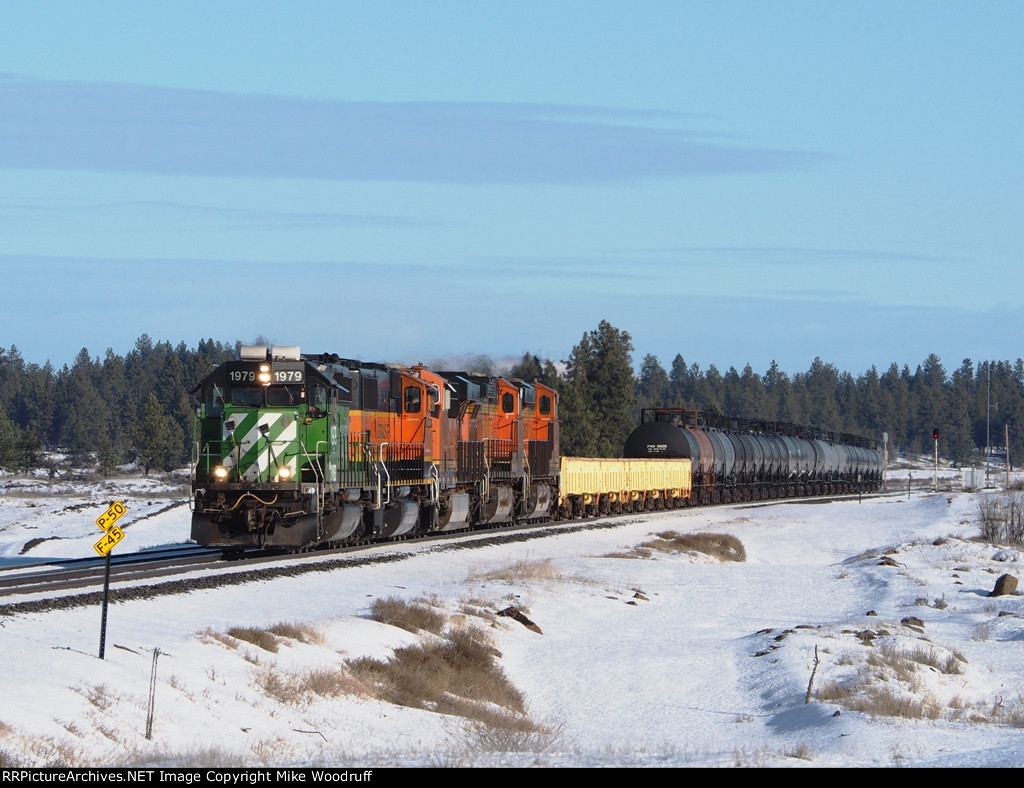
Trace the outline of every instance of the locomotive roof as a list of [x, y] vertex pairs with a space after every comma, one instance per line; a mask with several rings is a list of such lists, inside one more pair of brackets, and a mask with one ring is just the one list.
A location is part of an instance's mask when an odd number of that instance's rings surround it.
[[[226, 361], [219, 365], [199, 382], [190, 392], [194, 394], [212, 384], [224, 385], [228, 383], [227, 378], [228, 370], [240, 366], [248, 366], [263, 362], [253, 359]], [[304, 367], [307, 381], [314, 379], [331, 387], [347, 391], [349, 390], [342, 383], [319, 368], [305, 357], [298, 361], [291, 360], [286, 362], [279, 360], [271, 361], [270, 364], [286, 364], [291, 365], [300, 364]]]

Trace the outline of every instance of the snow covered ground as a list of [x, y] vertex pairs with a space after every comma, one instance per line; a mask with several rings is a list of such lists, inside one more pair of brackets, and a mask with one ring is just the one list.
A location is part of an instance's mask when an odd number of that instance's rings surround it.
[[[401, 560], [129, 602], [111, 604], [105, 661], [98, 660], [100, 607], [0, 617], [0, 663], [5, 685], [0, 715], [0, 763], [5, 765], [320, 766], [455, 765], [552, 766], [1024, 766], [1024, 597], [988, 597], [998, 576], [1023, 572], [1020, 552], [975, 541], [979, 495], [961, 491], [946, 473], [943, 492], [901, 492], [862, 501], [739, 506], [622, 517], [620, 526], [474, 550], [442, 550], [409, 543], [373, 549]], [[473, 623], [488, 633], [505, 676], [522, 693], [533, 731], [496, 731], [457, 715], [391, 704], [349, 675], [348, 666], [363, 656], [385, 660], [402, 647], [442, 640], [435, 634], [411, 632], [370, 619], [372, 602], [395, 597], [443, 612], [449, 632]], [[88, 557], [100, 535], [92, 521], [116, 498], [129, 505], [118, 553], [187, 541], [190, 517], [179, 487], [137, 479], [63, 484], [0, 476], [0, 563], [9, 566], [29, 558]], [[635, 547], [666, 531], [728, 533], [743, 542], [745, 562], [722, 562], [701, 553], [639, 552]], [[226, 634], [232, 627], [279, 631], [276, 652]], [[494, 612], [514, 605], [535, 623], [540, 633]], [[335, 676], [331, 691], [315, 689], [311, 676]], [[159, 650], [152, 707], [149, 701], [154, 648]]]

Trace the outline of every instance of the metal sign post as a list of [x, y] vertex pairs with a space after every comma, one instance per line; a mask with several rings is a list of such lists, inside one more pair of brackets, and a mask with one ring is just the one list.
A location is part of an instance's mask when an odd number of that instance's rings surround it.
[[94, 523], [104, 532], [104, 536], [94, 545], [95, 551], [100, 555], [105, 557], [104, 587], [101, 618], [101, 627], [99, 651], [99, 659], [105, 659], [105, 648], [107, 613], [109, 597], [109, 587], [111, 563], [111, 552], [114, 546], [124, 538], [124, 532], [114, 524], [127, 511], [125, 506], [122, 502], [116, 501]]

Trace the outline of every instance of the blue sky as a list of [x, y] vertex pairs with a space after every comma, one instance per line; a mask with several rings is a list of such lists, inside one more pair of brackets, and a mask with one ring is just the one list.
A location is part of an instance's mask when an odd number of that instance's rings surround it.
[[126, 353], [140, 334], [193, 346], [202, 338], [274, 341], [371, 360], [414, 362], [474, 353], [564, 358], [584, 334], [604, 319], [633, 336], [635, 361], [654, 353], [667, 368], [676, 354], [704, 366], [805, 371], [817, 356], [855, 374], [939, 355], [950, 371], [964, 358], [1017, 359], [1024, 333], [1024, 156], [1024, 4], [1013, 2], [375, 2], [5, 2], [0, 13], [0, 348], [16, 345], [28, 362], [66, 364], [80, 351]]

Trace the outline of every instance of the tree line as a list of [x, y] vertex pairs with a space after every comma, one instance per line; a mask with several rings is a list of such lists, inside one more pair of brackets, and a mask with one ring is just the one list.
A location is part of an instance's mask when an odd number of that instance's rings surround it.
[[[487, 357], [478, 357], [484, 371], [544, 382], [560, 391], [562, 454], [577, 456], [618, 456], [630, 431], [639, 423], [640, 409], [659, 406], [690, 408], [738, 418], [787, 422], [864, 435], [880, 441], [883, 432], [888, 433], [891, 452], [931, 452], [933, 428], [940, 431], [940, 454], [960, 464], [975, 461], [991, 435], [991, 445], [1003, 447], [1004, 426], [1009, 425], [1011, 459], [1024, 456], [1024, 441], [1018, 427], [1024, 423], [1024, 361], [963, 362], [950, 374], [934, 353], [914, 369], [893, 363], [882, 373], [874, 366], [856, 377], [817, 357], [807, 371], [788, 375], [774, 363], [761, 375], [747, 365], [740, 371], [688, 363], [677, 353], [667, 370], [655, 355], [645, 354], [634, 372], [632, 336], [603, 320], [595, 330], [586, 332], [564, 361], [556, 362], [527, 352], [510, 370], [496, 370]], [[183, 468], [190, 460], [197, 385], [217, 364], [235, 357], [240, 344], [201, 339], [196, 347], [153, 340], [144, 333], [124, 357], [108, 349], [102, 360], [82, 348], [72, 365], [59, 368], [25, 362], [16, 347], [0, 348], [0, 468], [34, 468], [43, 464], [44, 450], [67, 452], [73, 463], [97, 463], [104, 474], [127, 462], [136, 462], [146, 470]]]
[[48, 362], [42, 366], [25, 361], [16, 347], [0, 350], [0, 468], [35, 468], [46, 464], [42, 452], [55, 449], [68, 454], [73, 464], [97, 463], [105, 475], [122, 463], [134, 462], [146, 469], [169, 470], [185, 466], [190, 460], [195, 402], [190, 392], [217, 364], [235, 357], [236, 345], [209, 340], [200, 341], [195, 348], [154, 341], [144, 333], [124, 357], [108, 349], [102, 360], [82, 348], [72, 365], [56, 369]]
[[641, 408], [680, 407], [743, 419], [785, 422], [863, 435], [881, 442], [883, 433], [887, 433], [891, 453], [930, 453], [933, 448], [933, 430], [939, 430], [941, 456], [960, 464], [979, 460], [986, 445], [1003, 448], [1005, 427], [1009, 428], [1010, 460], [1024, 456], [1024, 360], [975, 362], [966, 358], [950, 375], [937, 355], [931, 354], [913, 370], [893, 362], [882, 372], [875, 366], [856, 376], [816, 357], [807, 371], [788, 375], [773, 361], [766, 373], [757, 374], [748, 363], [740, 372], [733, 366], [723, 373], [713, 364], [704, 369], [676, 354], [667, 370], [655, 355], [644, 355], [634, 375], [632, 339], [629, 334], [602, 321], [596, 330], [585, 333], [561, 368], [527, 353], [510, 373], [528, 380], [536, 377], [561, 391], [562, 453], [574, 456], [618, 456], [629, 432], [638, 424]]

